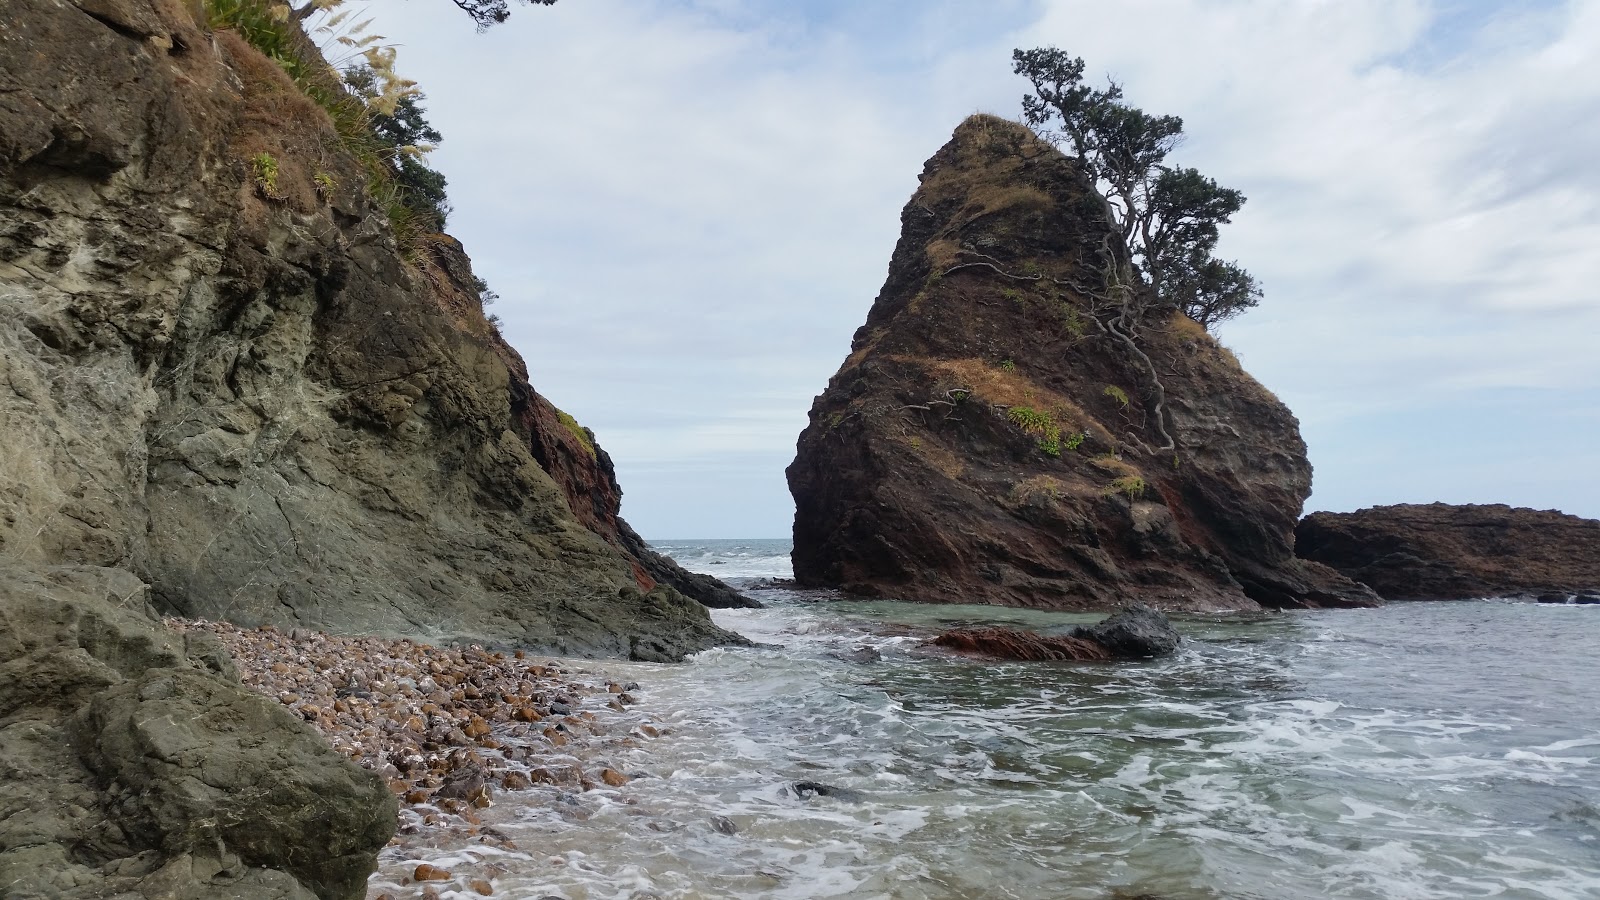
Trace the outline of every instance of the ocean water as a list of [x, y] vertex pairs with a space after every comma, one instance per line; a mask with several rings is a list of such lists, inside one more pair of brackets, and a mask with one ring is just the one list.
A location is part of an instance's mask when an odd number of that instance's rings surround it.
[[[772, 583], [788, 574], [787, 541], [663, 541], [655, 545], [687, 567], [748, 587], [768, 608], [716, 612], [717, 621], [764, 644], [756, 649], [709, 651], [680, 666], [593, 664], [642, 685], [630, 714], [653, 722], [662, 736], [613, 751], [611, 764], [640, 777], [621, 788], [551, 796], [502, 794], [494, 820], [523, 850], [496, 856], [498, 896], [541, 898], [1264, 898], [1600, 898], [1600, 607], [1557, 607], [1494, 601], [1174, 620], [1188, 640], [1176, 658], [1128, 664], [996, 664], [949, 658], [922, 649], [924, 638], [956, 623], [1009, 623], [1049, 630], [1097, 618], [986, 607], [842, 601]], [[841, 789], [823, 797], [793, 787], [799, 781]]]

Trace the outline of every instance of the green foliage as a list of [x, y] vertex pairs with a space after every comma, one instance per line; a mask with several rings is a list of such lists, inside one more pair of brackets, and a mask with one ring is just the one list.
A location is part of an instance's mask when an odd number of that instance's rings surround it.
[[564, 411], [557, 409], [557, 415], [560, 422], [563, 426], [578, 442], [592, 459], [597, 457], [597, 450], [587, 429], [580, 425], [574, 417]]
[[[403, 202], [411, 211], [419, 227], [435, 232], [443, 230], [451, 210], [446, 191], [446, 176], [423, 163], [422, 156], [442, 141], [442, 135], [427, 122], [421, 102], [426, 96], [412, 88], [384, 103], [378, 102], [382, 96], [382, 83], [378, 73], [369, 65], [358, 65], [344, 73], [344, 82], [355, 95], [363, 99], [371, 109], [368, 128], [375, 140], [380, 154], [391, 167]], [[392, 103], [392, 113], [382, 111]]]
[[1025, 432], [1038, 435], [1038, 448], [1048, 456], [1059, 457], [1062, 449], [1061, 428], [1050, 414], [1027, 406], [1014, 406], [1008, 412], [1008, 418]]
[[279, 164], [276, 158], [265, 152], [261, 152], [251, 157], [250, 162], [252, 176], [258, 188], [264, 196], [273, 199], [282, 199], [282, 195], [277, 191], [277, 183], [279, 175]]
[[1019, 305], [1024, 304], [1024, 296], [1020, 291], [1014, 288], [1007, 287], [1001, 290], [1002, 297]]
[[1035, 91], [1023, 97], [1024, 118], [1045, 137], [1069, 145], [1107, 200], [1108, 214], [1133, 253], [1159, 304], [1182, 310], [1207, 328], [1258, 304], [1261, 292], [1253, 277], [1235, 263], [1214, 259], [1221, 224], [1227, 224], [1246, 200], [1241, 192], [1223, 187], [1191, 168], [1174, 168], [1164, 162], [1183, 137], [1183, 121], [1177, 116], [1153, 116], [1123, 102], [1122, 87], [1112, 80], [1104, 89], [1084, 85], [1084, 61], [1054, 47], [1013, 51], [1014, 72], [1028, 78]]
[[[366, 194], [387, 213], [396, 240], [404, 250], [414, 250], [422, 233], [441, 229], [450, 209], [444, 197], [445, 177], [419, 162], [428, 145], [417, 139], [437, 143], [439, 136], [422, 118], [421, 95], [393, 72], [393, 48], [368, 47], [361, 54], [368, 64], [358, 68], [357, 82], [365, 87], [346, 87], [315, 52], [305, 53], [296, 21], [307, 13], [336, 6], [335, 2], [314, 3], [295, 12], [279, 0], [202, 0], [210, 28], [232, 30], [284, 69], [304, 94], [328, 112], [343, 146], [361, 165], [367, 177]], [[326, 183], [313, 179], [319, 193], [325, 193], [334, 186], [330, 175]], [[370, 39], [355, 42], [366, 47]], [[275, 193], [262, 187], [267, 197]]]
[[1067, 436], [1062, 442], [1062, 446], [1069, 451], [1075, 451], [1079, 449], [1087, 438], [1087, 432], [1079, 432]]
[[998, 367], [1007, 372], [1011, 372], [1015, 370], [1016, 366], [1014, 361], [1009, 358], [999, 360]]
[[1143, 478], [1137, 475], [1124, 475], [1113, 480], [1110, 485], [1112, 493], [1127, 495], [1130, 502], [1136, 499], [1143, 494], [1147, 486]]
[[1125, 409], [1130, 403], [1130, 398], [1124, 390], [1114, 385], [1107, 385], [1103, 391], [1104, 395], [1111, 398]]
[[319, 171], [313, 175], [313, 184], [318, 195], [325, 198], [333, 192], [337, 187], [337, 181], [330, 173]]

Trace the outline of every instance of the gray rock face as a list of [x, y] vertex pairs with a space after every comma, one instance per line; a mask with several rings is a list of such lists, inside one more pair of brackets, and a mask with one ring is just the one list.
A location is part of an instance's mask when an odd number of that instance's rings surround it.
[[225, 652], [207, 635], [180, 636], [164, 630], [148, 606], [145, 585], [126, 571], [93, 567], [42, 567], [0, 563], [0, 783], [0, 894], [8, 898], [52, 898], [301, 900], [363, 897], [366, 877], [395, 828], [396, 802], [377, 776], [350, 763], [281, 707], [237, 684]]
[[[576, 519], [563, 490], [534, 456], [521, 363], [484, 321], [459, 246], [440, 235], [402, 253], [328, 119], [275, 65], [228, 32], [203, 33], [183, 4], [162, 0], [9, 0], [0, 36], [0, 559], [126, 567], [151, 584], [159, 608], [191, 616], [447, 641], [462, 638], [560, 653], [667, 660], [739, 638], [715, 627], [699, 605], [636, 574], [634, 560]], [[250, 161], [262, 153], [277, 161], [277, 185], [269, 192], [256, 183]]]
[[1142, 604], [1134, 604], [1093, 626], [1080, 626], [1074, 629], [1071, 636], [1092, 641], [1105, 647], [1114, 658], [1140, 658], [1165, 656], [1175, 652], [1182, 640], [1180, 635], [1172, 626], [1164, 613]]

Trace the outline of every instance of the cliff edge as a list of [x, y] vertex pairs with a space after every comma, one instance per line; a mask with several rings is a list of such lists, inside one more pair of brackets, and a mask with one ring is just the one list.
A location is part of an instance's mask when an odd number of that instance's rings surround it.
[[[649, 551], [615, 515], [620, 490], [594, 438], [532, 389], [521, 360], [484, 319], [466, 257], [447, 235], [416, 235], [400, 243], [347, 132], [284, 69], [231, 31], [205, 29], [195, 5], [171, 0], [15, 0], [0, 23], [0, 422], [0, 556], [30, 563], [123, 567], [150, 583], [158, 608], [188, 616], [447, 641], [462, 638], [561, 653], [667, 660], [739, 638], [712, 625], [704, 609], [673, 586], [699, 583]], [[737, 602], [707, 589], [711, 602]]]
[[[1114, 241], [1101, 202], [1075, 162], [1015, 122], [981, 114], [968, 119], [924, 166], [920, 187], [901, 213], [902, 230], [886, 279], [843, 365], [814, 403], [787, 475], [797, 505], [793, 560], [797, 582], [865, 595], [920, 601], [986, 603], [1059, 609], [1111, 609], [1133, 600], [1172, 610], [1371, 605], [1375, 595], [1331, 570], [1293, 557], [1294, 525], [1310, 489], [1311, 471], [1295, 417], [1200, 326], [1180, 313], [1153, 310], [1140, 325], [1149, 368], [1099, 327], [1085, 293], [1099, 273], [1096, 253]], [[1161, 414], [1177, 449], [1159, 452], [1150, 425]], [[1165, 389], [1165, 410], [1152, 401], [1151, 366]]]

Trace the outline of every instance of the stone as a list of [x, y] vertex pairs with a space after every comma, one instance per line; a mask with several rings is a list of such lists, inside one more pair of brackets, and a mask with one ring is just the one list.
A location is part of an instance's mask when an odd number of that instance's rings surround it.
[[1182, 640], [1165, 615], [1159, 611], [1141, 604], [1134, 604], [1093, 626], [1081, 626], [1074, 629], [1071, 636], [1091, 641], [1105, 648], [1113, 658], [1126, 659], [1166, 656], [1175, 652]]
[[[0, 562], [0, 773], [9, 788], [0, 801], [0, 879], [8, 896], [83, 899], [115, 896], [246, 896], [272, 900], [361, 898], [378, 851], [395, 831], [396, 803], [379, 776], [351, 764], [284, 707], [218, 672], [218, 646], [166, 630], [148, 609], [146, 585], [125, 570], [87, 566], [41, 566]], [[205, 651], [200, 659], [187, 656], [190, 647]]]
[[796, 797], [802, 800], [808, 799], [814, 796], [829, 797], [848, 802], [861, 802], [866, 799], [866, 795], [861, 792], [813, 781], [797, 781], [788, 785], [788, 790]]
[[600, 778], [607, 785], [613, 787], [619, 787], [628, 783], [631, 779], [627, 775], [610, 768], [602, 768], [600, 772]]
[[1153, 309], [1138, 323], [1138, 356], [1099, 324], [1077, 283], [1094, 283], [1102, 240], [1115, 241], [1096, 190], [1076, 162], [1016, 122], [980, 114], [967, 119], [924, 167], [918, 189], [901, 212], [901, 233], [884, 282], [845, 360], [815, 401], [786, 476], [796, 503], [792, 560], [796, 584], [854, 595], [924, 602], [975, 603], [1057, 610], [1114, 610], [1131, 601], [1169, 610], [1231, 610], [1376, 605], [1376, 594], [1330, 569], [1294, 557], [1294, 527], [1310, 488], [1312, 471], [1295, 416], [1200, 325], [1173, 310]]
[[1497, 504], [1431, 504], [1376, 506], [1349, 513], [1316, 512], [1302, 519], [1296, 531], [1296, 552], [1370, 586], [1388, 600], [1451, 600], [1560, 594], [1564, 597], [1600, 591], [1600, 520], [1585, 519], [1551, 510], [1536, 510]]
[[427, 863], [417, 865], [413, 873], [413, 880], [418, 882], [439, 881], [449, 880], [454, 876], [450, 871]]

